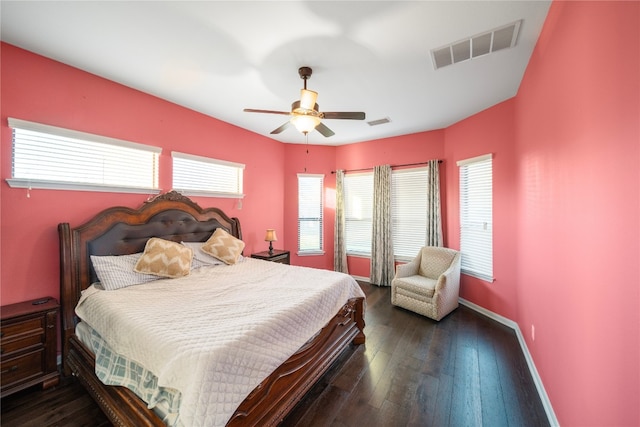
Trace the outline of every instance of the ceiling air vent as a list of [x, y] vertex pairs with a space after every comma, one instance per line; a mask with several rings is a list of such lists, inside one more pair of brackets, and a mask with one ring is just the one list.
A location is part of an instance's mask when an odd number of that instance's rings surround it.
[[453, 64], [475, 58], [507, 48], [514, 47], [517, 41], [519, 29], [523, 20], [519, 20], [510, 24], [455, 42], [445, 46], [434, 49], [431, 52], [434, 68], [438, 69]]
[[389, 123], [391, 119], [387, 118], [381, 118], [383, 119], [379, 119], [367, 122], [370, 126], [374, 126]]

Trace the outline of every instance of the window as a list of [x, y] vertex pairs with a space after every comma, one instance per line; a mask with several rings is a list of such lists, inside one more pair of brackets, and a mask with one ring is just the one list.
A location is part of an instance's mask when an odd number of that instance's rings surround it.
[[243, 172], [246, 165], [177, 152], [172, 152], [173, 164], [173, 189], [185, 195], [239, 198], [244, 197], [243, 190]]
[[319, 254], [323, 254], [323, 197], [323, 181], [324, 175], [306, 174], [298, 174], [298, 254], [302, 255]]
[[490, 154], [458, 162], [460, 177], [460, 231], [461, 269], [463, 273], [489, 281], [493, 281], [492, 238], [492, 155]]
[[395, 257], [399, 259], [410, 260], [416, 257], [422, 247], [426, 244], [428, 199], [428, 168], [412, 168], [395, 171], [392, 174], [392, 235]]
[[[412, 168], [392, 171], [391, 207], [392, 213], [392, 234], [394, 249], [394, 254], [397, 259], [413, 259], [425, 244], [426, 238], [428, 172], [428, 168]], [[371, 250], [373, 199], [373, 173], [345, 175], [344, 185], [345, 199], [345, 232], [347, 251], [350, 255], [361, 255], [370, 256]]]
[[346, 174], [344, 178], [345, 212], [345, 230], [346, 250], [348, 254], [365, 255], [369, 256], [371, 252], [372, 219], [373, 205], [373, 173], [367, 173], [365, 174]]
[[12, 178], [7, 180], [11, 187], [60, 189], [148, 193], [152, 190], [158, 190], [158, 158], [161, 148], [116, 139], [92, 134], [9, 118], [8, 123], [13, 130]]

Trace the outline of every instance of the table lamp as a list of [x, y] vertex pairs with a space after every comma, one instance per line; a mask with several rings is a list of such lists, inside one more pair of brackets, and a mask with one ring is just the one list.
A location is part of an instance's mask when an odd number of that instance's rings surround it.
[[277, 238], [276, 233], [274, 229], [267, 229], [265, 240], [269, 242], [269, 254], [272, 255], [273, 253], [273, 248], [272, 243], [273, 241], [277, 241]]

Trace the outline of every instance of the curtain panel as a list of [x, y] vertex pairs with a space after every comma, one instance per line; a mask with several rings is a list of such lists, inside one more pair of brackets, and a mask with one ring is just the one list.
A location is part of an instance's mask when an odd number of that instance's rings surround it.
[[391, 230], [391, 187], [392, 183], [391, 168], [388, 164], [374, 167], [374, 184], [372, 230], [371, 265], [371, 283], [382, 286], [390, 286], [395, 274], [395, 268], [393, 246]]
[[426, 242], [426, 246], [443, 246], [443, 237], [441, 211], [439, 169], [439, 160], [430, 160], [428, 163], [428, 187], [427, 219]]
[[344, 176], [344, 171], [339, 169], [336, 173], [336, 196], [335, 213], [334, 236], [334, 270], [340, 272], [348, 274], [347, 256], [346, 252], [345, 221], [345, 213]]

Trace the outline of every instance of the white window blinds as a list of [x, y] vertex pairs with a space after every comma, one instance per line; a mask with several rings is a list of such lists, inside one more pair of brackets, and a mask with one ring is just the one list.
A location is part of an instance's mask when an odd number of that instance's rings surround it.
[[12, 178], [7, 181], [13, 187], [23, 187], [128, 192], [158, 190], [158, 157], [162, 148], [61, 128], [10, 118], [7, 123], [13, 130]]
[[177, 152], [172, 152], [173, 164], [173, 189], [186, 195], [197, 196], [226, 197], [243, 198], [243, 174], [245, 165], [216, 159]]
[[298, 174], [298, 254], [305, 254], [322, 253], [323, 249], [323, 183], [324, 175], [308, 174]]
[[492, 216], [492, 156], [491, 154], [458, 162], [460, 178], [460, 229], [461, 269], [463, 273], [488, 281], [493, 281]]
[[[394, 254], [397, 259], [413, 259], [426, 242], [426, 237], [428, 172], [428, 168], [413, 168], [392, 171], [391, 207], [392, 223], [392, 236], [394, 248]], [[346, 174], [344, 181], [345, 203], [345, 234], [346, 246], [348, 254], [370, 255], [371, 251], [373, 199], [373, 174], [368, 172], [363, 174]]]
[[426, 243], [428, 198], [428, 168], [411, 168], [392, 172], [392, 237], [395, 257], [399, 259], [413, 259]]
[[347, 174], [344, 178], [345, 210], [345, 231], [346, 249], [347, 253], [353, 254], [370, 255], [371, 251], [371, 245], [373, 202], [373, 173], [367, 173], [365, 174]]

